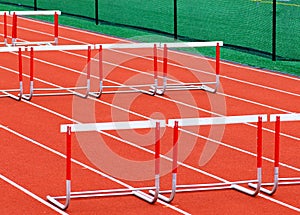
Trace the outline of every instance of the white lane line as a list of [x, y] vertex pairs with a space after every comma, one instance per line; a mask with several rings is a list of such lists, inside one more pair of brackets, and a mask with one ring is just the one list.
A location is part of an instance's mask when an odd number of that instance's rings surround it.
[[[50, 208], [58, 213], [63, 215], [67, 215], [67, 213], [63, 211], [46, 201], [35, 194], [31, 192], [25, 188], [8, 178], [1, 174], [0, 175], [0, 179], [1, 179], [14, 187], [31, 197], [41, 203]], [[4, 126], [0, 125], [1, 128], [4, 128], [2, 127]]]

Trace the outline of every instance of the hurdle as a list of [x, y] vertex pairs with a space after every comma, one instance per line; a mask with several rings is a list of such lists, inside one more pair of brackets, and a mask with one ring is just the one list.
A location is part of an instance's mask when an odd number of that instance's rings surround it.
[[[78, 96], [82, 98], [87, 98], [89, 94], [90, 90], [90, 75], [91, 71], [90, 66], [91, 56], [91, 52], [93, 48], [93, 45], [66, 45], [64, 46], [26, 46], [4, 47], [0, 47], [0, 52], [14, 52], [18, 51], [19, 53], [18, 64], [19, 62], [19, 75], [20, 89], [18, 89], [19, 93], [17, 97], [13, 95], [6, 93], [15, 91], [17, 90], [4, 89], [0, 91], [7, 95], [17, 100], [25, 99], [26, 100], [31, 100], [33, 96], [57, 96], [74, 95]], [[81, 50], [87, 52], [87, 61], [86, 82], [86, 86], [78, 86], [66, 87], [38, 88], [34, 87], [34, 52], [39, 51], [61, 51], [64, 50]], [[29, 52], [30, 66], [30, 73], [29, 77], [30, 81], [29, 92], [28, 94], [23, 93], [22, 68], [23, 60], [22, 56], [22, 52]], [[76, 92], [76, 90], [85, 90], [85, 93]], [[60, 91], [66, 91], [64, 92], [58, 92]]]
[[[67, 134], [66, 135], [66, 196], [58, 196], [54, 197], [49, 195], [46, 197], [48, 201], [63, 210], [67, 209], [70, 203], [71, 199], [90, 198], [97, 197], [101, 197], [124, 196], [133, 195], [151, 204], [153, 204], [157, 201], [160, 187], [160, 128], [166, 126], [165, 120], [141, 120], [139, 121], [108, 122], [98, 123], [72, 124], [67, 124], [61, 125], [60, 131]], [[154, 128], [155, 130], [155, 170], [154, 175], [155, 181], [155, 185], [152, 187], [126, 188], [114, 189], [102, 190], [82, 191], [72, 192], [71, 189], [71, 136], [72, 132], [106, 131], [113, 130], [145, 129], [146, 128]], [[152, 196], [142, 191], [150, 189], [155, 189], [154, 196]], [[59, 201], [65, 200], [64, 205]]]
[[[157, 43], [138, 43], [136, 44], [95, 44], [95, 49], [97, 49], [99, 58], [98, 61], [98, 65], [99, 75], [98, 73], [99, 85], [98, 83], [99, 88], [98, 91], [94, 91], [89, 93], [89, 95], [96, 98], [100, 98], [102, 94], [106, 94], [127, 93], [134, 93], [138, 92], [154, 96], [157, 91], [158, 87], [158, 68], [157, 47]], [[142, 48], [149, 48], [153, 49], [153, 72], [154, 72], [153, 76], [154, 80], [153, 83], [149, 83], [130, 85], [123, 85], [123, 84], [104, 86], [103, 67], [103, 51], [104, 49], [108, 50], [113, 49], [127, 49], [129, 48], [135, 49]], [[153, 90], [147, 90], [150, 89], [155, 89]]]
[[[159, 95], [163, 95], [166, 90], [194, 90], [198, 89], [207, 91], [213, 93], [217, 91], [219, 85], [220, 63], [220, 46], [224, 46], [222, 41], [218, 41], [216, 42], [190, 42], [168, 43], [140, 43], [132, 44], [128, 43], [124, 44], [96, 44], [94, 49], [98, 49], [99, 57], [99, 92], [91, 92], [90, 95], [99, 98], [102, 93], [119, 93], [140, 92], [152, 95], [158, 94]], [[140, 48], [153, 48], [153, 58], [154, 80], [154, 84], [137, 85], [125, 86], [126, 85], [104, 86], [103, 83], [103, 55], [102, 50], [105, 49], [138, 49]], [[168, 62], [167, 58], [168, 48], [185, 48], [192, 47], [190, 48], [203, 47], [213, 47], [214, 45], [216, 48], [216, 80], [213, 82], [205, 82], [173, 84], [168, 84], [167, 69]], [[158, 86], [158, 55], [157, 53], [158, 49], [163, 49], [163, 86]], [[105, 91], [105, 89], [111, 89], [114, 88], [129, 88], [129, 90], [115, 91]], [[151, 87], [147, 90], [138, 89], [140, 87]], [[215, 85], [212, 89], [207, 85]]]
[[[274, 173], [273, 182], [263, 183], [262, 182], [262, 186], [272, 186], [271, 190], [264, 187], [260, 187], [260, 191], [267, 194], [271, 196], [272, 195], [277, 191], [279, 185], [299, 185], [300, 183], [300, 177], [279, 178], [279, 167], [280, 141], [280, 123], [284, 121], [290, 121], [288, 122], [296, 121], [300, 121], [300, 114], [298, 113], [294, 113], [290, 114], [271, 114], [270, 117], [270, 122], [275, 122], [275, 137], [274, 162]], [[253, 188], [257, 188], [257, 184], [253, 183], [249, 183], [248, 185]]]
[[[245, 115], [243, 116], [232, 116], [218, 117], [196, 118], [172, 119], [168, 119], [168, 126], [173, 127], [174, 129], [174, 142], [178, 136], [178, 126], [182, 127], [189, 126], [217, 125], [228, 124], [253, 123], [257, 123], [257, 160], [256, 158], [257, 166], [256, 164], [257, 172], [257, 179], [249, 180], [234, 181], [230, 182], [212, 183], [190, 184], [184, 184], [176, 185], [176, 175], [172, 181], [172, 190], [163, 190], [159, 191], [158, 198], [166, 202], [170, 202], [176, 193], [192, 192], [207, 191], [218, 190], [233, 189], [253, 197], [259, 193], [262, 182], [262, 123], [268, 121], [267, 115]], [[256, 182], [257, 186], [255, 190], [251, 190], [246, 188], [240, 185], [243, 184], [253, 183]], [[171, 192], [171, 196], [169, 199], [162, 194], [166, 194]], [[173, 168], [176, 169], [174, 174], [177, 174], [177, 169], [174, 164]], [[150, 190], [150, 194], [154, 194], [154, 192]]]
[[[61, 11], [57, 10], [42, 10], [38, 11], [10, 11], [9, 13], [12, 17], [13, 22], [12, 25], [12, 41], [11, 46], [16, 46], [21, 45], [19, 46], [26, 45], [50, 45], [54, 44], [57, 45], [58, 43], [58, 16], [61, 15]], [[20, 16], [28, 16], [43, 15], [53, 15], [54, 17], [54, 39], [53, 41], [49, 41], [23, 42], [17, 42], [17, 34], [18, 36], [17, 29], [17, 17]], [[6, 30], [7, 26], [6, 28], [7, 23], [6, 22], [4, 23], [5, 27], [4, 27]], [[6, 41], [6, 45], [10, 45], [7, 43], [7, 39]]]
[[[215, 42], [200, 42], [178, 43], [165, 43], [163, 46], [163, 85], [159, 86], [159, 90], [157, 93], [161, 95], [163, 95], [164, 94], [166, 90], [171, 90], [175, 91], [184, 90], [203, 90], [212, 93], [216, 93], [220, 83], [220, 46], [224, 46], [222, 41], [217, 41]], [[211, 82], [196, 82], [178, 83], [174, 84], [168, 83], [167, 72], [168, 74], [168, 49], [171, 48], [183, 48], [185, 47], [216, 47], [215, 77], [215, 81]], [[209, 87], [209, 85], [213, 85], [213, 87]]]
[[[1, 97], [9, 97], [14, 99], [15, 100], [20, 101], [23, 97], [23, 67], [22, 58], [23, 54], [22, 54], [25, 50], [25, 48], [23, 47], [2, 47], [4, 48], [0, 48], [0, 52], [8, 52], [6, 51], [13, 52], [17, 52], [18, 58], [18, 64], [19, 62], [18, 69], [18, 74], [19, 88], [17, 89], [1, 89], [0, 92], [4, 94], [0, 96]], [[13, 93], [18, 93], [18, 95], [14, 95]]]
[[[132, 44], [128, 43], [120, 44], [98, 44], [76, 45], [59, 45], [53, 46], [49, 45], [37, 46], [36, 45], [20, 46], [21, 50], [30, 52], [30, 91], [26, 94], [20, 93], [20, 98], [31, 100], [33, 96], [45, 96], [76, 95], [83, 98], [91, 97], [100, 98], [102, 94], [131, 93], [138, 92], [154, 96], [157, 94], [162, 96], [167, 88], [167, 72], [165, 72], [167, 67], [167, 58], [165, 55], [163, 62], [164, 67], [163, 76], [158, 76], [158, 51], [163, 49], [165, 54], [167, 51], [166, 47], [174, 48], [187, 47], [204, 47], [216, 45], [218, 51], [223, 43], [221, 42], [188, 42], [186, 43], [140, 43]], [[85, 86], [62, 87], [48, 88], [34, 88], [34, 53], [41, 51], [87, 51], [87, 73], [86, 71], [87, 82]], [[134, 49], [145, 48], [149, 48], [153, 50], [153, 73], [138, 71], [149, 76], [153, 76], [153, 83], [148, 83], [127, 85], [109, 80], [104, 78], [103, 63], [103, 50], [109, 50], [130, 49], [130, 48]], [[216, 60], [216, 66], [217, 70], [216, 77], [216, 82], [196, 83], [200, 86], [197, 89], [207, 90], [209, 92], [216, 92], [219, 82], [219, 60]], [[98, 61], [98, 68], [99, 72], [98, 75], [91, 75], [91, 65], [92, 61]], [[0, 52], [13, 52], [17, 50], [13, 46], [7, 47], [0, 47]], [[91, 90], [91, 77], [97, 79], [98, 89], [96, 90]], [[98, 52], [99, 59], [92, 58], [91, 53], [92, 50], [97, 50]], [[164, 83], [163, 86], [158, 86], [158, 78], [162, 78]], [[188, 90], [194, 88], [191, 86], [192, 88], [180, 87], [175, 90]], [[214, 90], [206, 85], [215, 84]], [[85, 93], [76, 92], [76, 90], [86, 90]], [[22, 58], [19, 58], [19, 64], [22, 64]], [[104, 80], [112, 84], [106, 85]], [[67, 91], [65, 92], [56, 92], [58, 91]]]

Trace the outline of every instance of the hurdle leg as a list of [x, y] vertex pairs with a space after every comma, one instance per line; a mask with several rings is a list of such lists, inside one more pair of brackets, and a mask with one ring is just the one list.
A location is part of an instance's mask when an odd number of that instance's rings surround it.
[[71, 195], [71, 128], [72, 127], [68, 126], [67, 131], [67, 143], [66, 168], [66, 189], [65, 204], [60, 203], [56, 198], [48, 195], [46, 198], [47, 198], [47, 200], [56, 206], [63, 210], [66, 210], [68, 207], [70, 203]]
[[152, 86], [151, 87], [149, 91], [151, 93], [149, 94], [153, 96], [157, 93], [158, 89], [158, 65], [157, 50], [157, 46], [158, 45], [154, 44], [153, 49], [153, 62], [154, 78], [154, 85]]
[[22, 51], [20, 47], [18, 52], [19, 69], [19, 92], [18, 96], [12, 94], [4, 91], [3, 92], [9, 96], [9, 97], [14, 99], [18, 101], [20, 101], [22, 99], [23, 91], [23, 70], [22, 55]]
[[54, 44], [57, 45], [58, 45], [58, 14], [56, 11], [54, 14]]
[[251, 196], [256, 196], [259, 192], [261, 188], [262, 182], [262, 119], [261, 115], [258, 119], [257, 128], [257, 182], [256, 188], [254, 191], [241, 186], [236, 184], [232, 184], [231, 187], [232, 188], [236, 190]]
[[[173, 140], [173, 144], [172, 167], [172, 187], [171, 192], [169, 197], [167, 197], [161, 194], [158, 195], [158, 198], [168, 203], [170, 203], [172, 202], [174, 198], [176, 193], [177, 179], [177, 172], [178, 154], [178, 121], [175, 121], [174, 127]], [[154, 192], [152, 191], [148, 191], [153, 195], [154, 195]]]
[[168, 51], [167, 44], [164, 44], [163, 53], [163, 85], [158, 87], [159, 88], [156, 93], [159, 95], [164, 95], [165, 92], [167, 88], [167, 78], [168, 62], [168, 56], [167, 58]]
[[17, 37], [17, 16], [15, 12], [13, 14], [12, 32], [12, 46], [15, 46], [16, 45]]
[[7, 45], [7, 12], [4, 12], [4, 45]]
[[32, 98], [34, 91], [33, 75], [34, 69], [34, 56], [33, 47], [31, 47], [30, 50], [30, 90], [29, 94], [23, 95], [22, 98], [28, 101], [30, 101]]
[[156, 143], [155, 144], [155, 187], [154, 196], [151, 196], [143, 192], [139, 191], [133, 191], [133, 193], [134, 195], [151, 204], [154, 204], [157, 200], [159, 195], [160, 185], [160, 122], [156, 122], [155, 135], [155, 139]]
[[[273, 183], [264, 183], [261, 185], [273, 185], [272, 189], [270, 190], [261, 186], [260, 191], [269, 195], [273, 195], [276, 191], [278, 187], [279, 181], [279, 154], [280, 136], [280, 116], [278, 116], [276, 117], [275, 128], [275, 143], [274, 158], [275, 156], [274, 165], [274, 179]], [[253, 188], [257, 188], [257, 184], [249, 183], [249, 186]]]
[[99, 46], [98, 55], [99, 57], [98, 62], [99, 78], [99, 91], [97, 92], [89, 92], [89, 95], [96, 98], [100, 98], [102, 94], [103, 90], [103, 50], [102, 45]]
[[83, 98], [87, 98], [90, 93], [90, 72], [91, 68], [90, 70], [91, 54], [91, 46], [88, 46], [87, 55], [87, 72], [86, 76], [87, 75], [86, 85], [85, 89], [86, 87], [86, 92], [83, 94], [79, 93], [74, 91], [73, 94], [79, 97]]

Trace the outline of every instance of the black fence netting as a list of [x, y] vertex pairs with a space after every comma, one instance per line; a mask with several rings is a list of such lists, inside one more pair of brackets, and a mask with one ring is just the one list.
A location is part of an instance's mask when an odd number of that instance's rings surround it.
[[24, 6], [33, 9], [55, 9], [60, 10], [65, 14], [87, 18], [93, 20], [97, 23], [102, 23], [146, 30], [171, 36], [184, 40], [210, 41], [215, 40], [222, 40], [227, 47], [275, 59], [288, 60], [300, 60], [300, 49], [297, 47], [300, 42], [300, 0], [233, 0], [216, 0], [212, 1], [200, 0], [151, 0], [147, 1], [133, 0], [121, 0], [117, 1], [105, 0], [63, 0], [59, 1], [49, 0], [19, 0], [1, 1], [0, 2], [4, 3]]

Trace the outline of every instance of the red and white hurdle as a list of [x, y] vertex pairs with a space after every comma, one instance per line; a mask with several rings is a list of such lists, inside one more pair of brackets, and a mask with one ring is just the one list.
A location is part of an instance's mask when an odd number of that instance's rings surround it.
[[[61, 15], [61, 11], [57, 10], [43, 10], [39, 11], [10, 11], [9, 13], [12, 17], [12, 36], [11, 34], [12, 39], [12, 43], [10, 44], [7, 43], [7, 21], [4, 21], [4, 30], [5, 28], [4, 35], [4, 43], [7, 45], [15, 46], [20, 45], [18, 46], [27, 45], [49, 45], [53, 44], [57, 45], [58, 43], [58, 21], [58, 16]], [[18, 42], [17, 40], [18, 30], [18, 16], [41, 16], [39, 15], [47, 16], [52, 15], [54, 18], [54, 34], [53, 32], [54, 40], [52, 41], [38, 41], [22, 42]], [[4, 20], [6, 20], [7, 13], [5, 13], [4, 16]]]
[[[30, 88], [29, 93], [23, 95], [22, 68], [19, 67], [20, 86], [19, 93], [17, 100], [24, 99], [29, 100], [34, 96], [49, 96], [72, 95], [76, 95], [86, 99], [89, 96], [99, 98], [102, 94], [121, 93], [129, 93], [138, 92], [150, 95], [154, 95], [156, 94], [163, 95], [168, 88], [167, 85], [167, 74], [166, 70], [167, 66], [167, 56], [164, 54], [163, 67], [163, 86], [158, 86], [158, 54], [157, 56], [158, 49], [164, 48], [164, 52], [165, 54], [167, 51], [166, 47], [174, 48], [195, 47], [203, 47], [216, 45], [218, 51], [223, 43], [221, 42], [190, 42], [186, 43], [144, 43], [128, 44], [130, 43], [122, 44], [99, 44], [77, 45], [36, 46], [1, 47], [0, 48], [0, 52], [15, 52], [19, 51], [19, 65], [22, 65], [22, 56], [21, 52], [30, 52], [29, 56], [30, 60]], [[34, 88], [34, 53], [41, 51], [87, 51], [87, 69], [86, 74], [87, 81], [85, 86], [62, 87], [42, 88]], [[106, 79], [107, 82], [111, 82], [113, 84], [106, 85], [104, 84], [103, 57], [103, 50], [132, 49], [138, 49], [141, 48], [148, 48], [153, 50], [153, 74], [146, 73], [149, 75], [153, 75], [153, 83], [136, 84], [132, 85], [116, 84], [111, 81]], [[219, 82], [219, 59], [216, 59], [216, 66], [217, 70], [216, 75], [216, 82], [189, 83], [190, 87], [186, 87], [183, 83], [183, 87], [172, 85], [171, 90], [187, 90], [196, 89], [205, 90], [212, 93], [216, 92]], [[99, 73], [97, 77], [96, 75], [91, 76], [91, 67], [90, 65], [92, 61], [98, 61], [98, 69]], [[95, 91], [91, 91], [91, 77], [97, 80], [99, 89]], [[98, 52], [99, 59], [92, 58], [91, 54], [92, 50], [97, 50]], [[11, 90], [8, 89], [4, 89], [0, 91], [6, 94]], [[214, 90], [206, 85], [210, 84], [215, 84]], [[83, 93], [77, 92], [84, 90], [86, 91]], [[196, 84], [199, 86], [195, 88]]]
[[[266, 183], [262, 183], [262, 186], [272, 186], [272, 189], [268, 189], [264, 187], [260, 187], [260, 191], [265, 193], [269, 195], [273, 195], [277, 190], [279, 185], [299, 185], [300, 183], [300, 177], [293, 177], [281, 178], [279, 177], [280, 157], [280, 123], [289, 121], [290, 122], [300, 121], [300, 114], [296, 113], [292, 113], [294, 114], [271, 114], [270, 117], [270, 122], [275, 122], [275, 135], [274, 142], [275, 146], [274, 153], [274, 178], [273, 182]], [[253, 183], [249, 183], [249, 187], [256, 188], [258, 184]]]
[[[224, 45], [222, 41], [217, 41], [215, 42], [194, 42], [192, 46], [190, 46], [190, 43], [182, 43], [164, 44], [163, 47], [163, 85], [159, 87], [158, 91], [157, 93], [161, 95], [165, 93], [166, 90], [171, 90], [175, 91], [182, 90], [203, 90], [212, 93], [216, 93], [219, 86], [220, 81], [219, 77], [220, 73], [220, 47]], [[215, 47], [216, 49], [215, 60], [216, 58], [215, 65], [215, 81], [211, 82], [196, 82], [178, 83], [174, 84], [168, 83], [167, 72], [168, 74], [168, 49], [173, 48], [184, 48], [187, 47]], [[213, 88], [208, 86], [213, 85]]]
[[[63, 210], [67, 209], [70, 203], [71, 199], [99, 197], [117, 196], [134, 195], [143, 200], [151, 204], [155, 203], [158, 198], [160, 186], [160, 128], [166, 126], [164, 120], [146, 120], [142, 121], [114, 122], [98, 123], [76, 124], [67, 124], [61, 126], [61, 132], [66, 133], [67, 140], [66, 167], [66, 195], [53, 197], [48, 195], [47, 199], [52, 203]], [[104, 131], [113, 130], [136, 129], [142, 129], [145, 128], [155, 128], [155, 170], [154, 174], [155, 178], [155, 185], [152, 187], [126, 188], [103, 190], [82, 191], [74, 192], [71, 191], [71, 136], [72, 132]], [[154, 196], [149, 195], [142, 191], [146, 190], [150, 190], [154, 190]], [[58, 201], [60, 200], [65, 200], [64, 204]]]
[[[229, 182], [203, 184], [193, 184], [177, 185], [175, 180], [173, 179], [172, 190], [168, 190], [160, 191], [159, 199], [163, 200], [167, 199], [161, 194], [171, 193], [173, 195], [176, 193], [188, 192], [207, 191], [215, 190], [234, 189], [241, 192], [251, 196], [256, 196], [260, 190], [260, 186], [262, 182], [262, 123], [267, 121], [267, 115], [247, 115], [243, 116], [234, 116], [218, 117], [196, 118], [174, 119], [169, 119], [167, 125], [175, 128], [176, 133], [178, 133], [178, 127], [191, 126], [216, 125], [227, 124], [233, 124], [248, 123], [257, 122], [257, 179]], [[250, 183], [256, 182], [258, 185], [255, 190], [250, 190], [240, 185]]]
[[[0, 97], [9, 97], [19, 101], [22, 99], [31, 100], [33, 96], [53, 96], [74, 95], [85, 98], [89, 95], [90, 89], [90, 73], [91, 73], [89, 65], [91, 60], [91, 52], [93, 45], [77, 45], [75, 46], [69, 45], [60, 47], [56, 46], [29, 46], [1, 47], [0, 50], [1, 53], [6, 52], [17, 52], [18, 56], [18, 65], [19, 89], [1, 89], [0, 92], [4, 93]], [[57, 50], [87, 50], [87, 65], [86, 78], [87, 78], [85, 86], [58, 87], [44, 88], [34, 88], [34, 51], [55, 51]], [[30, 65], [29, 72], [29, 82], [30, 80], [29, 93], [24, 95], [23, 84], [23, 52], [29, 52]], [[85, 90], [85, 93], [76, 92], [79, 90]], [[18, 93], [17, 95], [12, 94], [13, 92]], [[48, 91], [45, 93], [43, 92]], [[62, 91], [64, 92], [57, 92]]]

